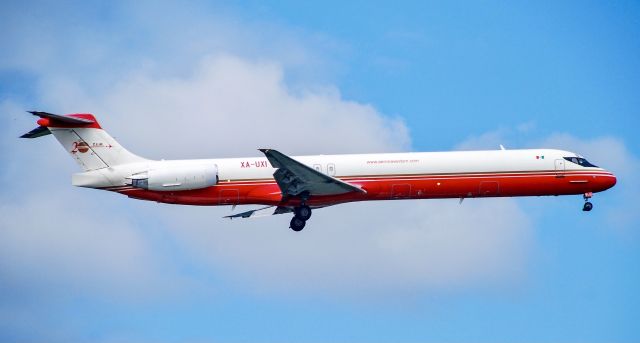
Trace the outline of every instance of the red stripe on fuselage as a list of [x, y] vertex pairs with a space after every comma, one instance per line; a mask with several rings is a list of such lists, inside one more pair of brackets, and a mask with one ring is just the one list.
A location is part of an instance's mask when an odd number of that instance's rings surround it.
[[[615, 175], [601, 170], [587, 170], [585, 171], [566, 171], [562, 172], [550, 171], [439, 174], [359, 176], [339, 177], [343, 181], [362, 187], [367, 193], [351, 193], [327, 196], [312, 196], [307, 203], [311, 206], [326, 206], [345, 202], [374, 200], [485, 197], [540, 196], [579, 194], [602, 191], [612, 187], [616, 182]], [[221, 181], [214, 187], [185, 191], [152, 191], [128, 187], [124, 188], [112, 187], [108, 189], [139, 199], [169, 203], [191, 205], [219, 205], [248, 204], [283, 205], [280, 190], [274, 179]], [[294, 206], [300, 202], [296, 199], [292, 199], [283, 204]]]

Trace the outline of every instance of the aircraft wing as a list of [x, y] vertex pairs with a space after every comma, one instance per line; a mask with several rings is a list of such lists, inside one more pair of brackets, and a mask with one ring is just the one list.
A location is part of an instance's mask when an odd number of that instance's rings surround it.
[[282, 192], [283, 196], [299, 196], [307, 192], [308, 196], [319, 195], [335, 195], [353, 192], [366, 193], [366, 191], [356, 186], [322, 173], [283, 154], [276, 150], [272, 149], [259, 149], [265, 155], [273, 167], [278, 169], [273, 175]]

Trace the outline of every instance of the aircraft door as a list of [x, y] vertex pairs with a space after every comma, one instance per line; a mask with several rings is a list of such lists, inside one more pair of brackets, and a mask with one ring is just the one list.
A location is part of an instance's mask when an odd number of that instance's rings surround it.
[[405, 199], [410, 197], [411, 195], [411, 185], [407, 184], [397, 184], [392, 186], [391, 198], [394, 199]]
[[219, 192], [219, 204], [222, 205], [235, 205], [239, 203], [239, 191], [236, 189], [224, 189]]
[[561, 159], [556, 159], [555, 161], [555, 165], [556, 177], [564, 177], [565, 167], [565, 160]]
[[484, 197], [489, 197], [498, 196], [500, 192], [499, 191], [499, 182], [493, 181], [482, 181], [481, 183], [480, 181], [479, 192], [479, 196]]

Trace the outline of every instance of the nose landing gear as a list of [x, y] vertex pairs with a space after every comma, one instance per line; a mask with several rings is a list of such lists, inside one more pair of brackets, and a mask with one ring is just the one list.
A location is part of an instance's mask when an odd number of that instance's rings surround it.
[[583, 208], [583, 211], [591, 211], [593, 207], [593, 205], [589, 200], [593, 195], [593, 193], [592, 192], [588, 192], [583, 195], [583, 197], [585, 201]]
[[294, 209], [294, 216], [291, 220], [290, 224], [290, 228], [295, 231], [301, 231], [305, 226], [307, 221], [311, 216], [312, 212], [310, 206], [304, 205], [299, 206]]

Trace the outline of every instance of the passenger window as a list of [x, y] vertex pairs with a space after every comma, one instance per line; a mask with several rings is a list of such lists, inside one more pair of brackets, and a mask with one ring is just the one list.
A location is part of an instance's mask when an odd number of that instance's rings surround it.
[[331, 163], [327, 165], [327, 171], [328, 175], [333, 176], [335, 176], [335, 165], [332, 163]]

